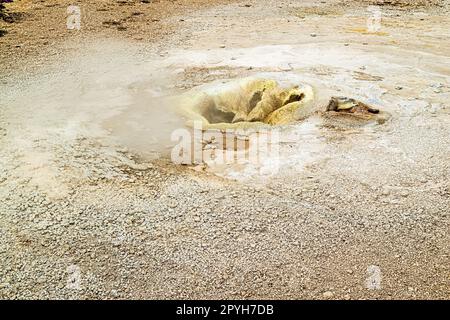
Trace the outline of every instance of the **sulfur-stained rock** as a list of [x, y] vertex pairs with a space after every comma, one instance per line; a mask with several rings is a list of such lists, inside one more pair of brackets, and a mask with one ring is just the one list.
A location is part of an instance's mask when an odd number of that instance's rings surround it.
[[179, 111], [188, 119], [187, 124], [192, 126], [195, 121], [200, 121], [205, 129], [220, 129], [247, 128], [290, 123], [298, 120], [302, 113], [299, 109], [306, 109], [314, 99], [314, 92], [310, 86], [283, 88], [274, 80], [248, 78], [228, 85], [220, 90], [206, 91], [189, 96], [185, 96], [181, 101]]
[[260, 101], [257, 104], [250, 112], [247, 117], [247, 121], [252, 121], [250, 122], [258, 121], [262, 121], [271, 113], [282, 106], [282, 96], [284, 93], [284, 91], [278, 88], [273, 88], [275, 89], [265, 91], [262, 96]]
[[283, 102], [283, 106], [271, 113], [268, 117], [264, 119], [264, 122], [271, 125], [280, 124], [286, 124], [291, 123], [298, 120], [303, 119], [310, 115], [312, 111], [311, 108], [313, 104], [315, 96], [313, 88], [309, 86], [306, 86], [301, 89], [297, 88], [292, 89], [288, 92]]
[[295, 117], [296, 113], [299, 108], [301, 103], [299, 102], [292, 102], [278, 109], [272, 113], [266, 118], [264, 122], [272, 125], [279, 124], [286, 124], [293, 121], [291, 120]]

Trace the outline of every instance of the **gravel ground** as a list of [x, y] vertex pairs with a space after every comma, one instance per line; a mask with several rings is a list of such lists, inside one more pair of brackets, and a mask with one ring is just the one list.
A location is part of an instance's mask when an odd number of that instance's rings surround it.
[[[351, 5], [327, 0], [305, 24], [302, 35], [292, 25], [310, 2], [286, 1], [194, 1], [96, 1], [79, 4], [89, 18], [79, 34], [68, 33], [55, 17], [65, 13], [68, 1], [32, 2], [21, 21], [6, 25], [8, 33], [0, 39], [1, 78], [0, 110], [0, 297], [6, 299], [179, 299], [450, 299], [449, 231], [450, 185], [450, 110], [448, 100], [449, 47], [442, 42], [442, 31], [449, 26], [445, 14], [438, 14], [435, 7], [405, 14], [393, 9], [392, 14], [403, 14], [396, 27], [408, 25], [416, 12], [427, 14], [428, 34], [418, 40], [400, 30], [390, 38], [361, 38], [348, 32], [325, 35], [324, 28], [334, 28], [348, 18], [334, 18]], [[325, 142], [324, 150], [300, 170], [285, 170], [265, 183], [239, 182], [171, 163], [166, 158], [152, 160], [110, 138], [99, 124], [118, 110], [109, 105], [120, 100], [113, 89], [93, 112], [85, 95], [104, 90], [101, 84], [110, 81], [119, 87], [133, 85], [133, 79], [160, 69], [146, 69], [148, 57], [159, 57], [159, 64], [177, 68], [176, 52], [186, 50], [180, 58], [189, 60], [194, 53], [237, 48], [244, 49], [275, 40], [280, 44], [308, 41], [319, 45], [333, 42], [371, 48], [372, 60], [389, 57], [390, 51], [376, 51], [381, 46], [400, 50], [391, 56], [405, 61], [402, 50], [411, 49], [424, 56], [425, 69], [397, 74], [387, 66], [363, 71], [382, 77], [362, 77], [359, 69], [356, 82], [383, 85], [393, 118], [388, 124], [367, 130], [343, 126], [334, 120], [321, 130], [320, 140]], [[272, 67], [222, 67], [213, 63], [205, 67], [185, 67], [173, 85], [182, 91], [207, 82], [239, 77], [256, 72], [273, 72]], [[328, 68], [321, 65], [302, 71], [321, 79], [337, 73], [355, 77], [355, 70], [335, 69], [330, 61]], [[405, 110], [393, 105], [411, 100], [412, 109]], [[422, 32], [420, 27], [408, 29], [414, 35]], [[75, 100], [81, 102], [76, 111], [70, 110]], [[250, 37], [241, 30], [258, 30]], [[404, 88], [392, 87], [399, 80]], [[76, 86], [63, 86], [71, 80]]]

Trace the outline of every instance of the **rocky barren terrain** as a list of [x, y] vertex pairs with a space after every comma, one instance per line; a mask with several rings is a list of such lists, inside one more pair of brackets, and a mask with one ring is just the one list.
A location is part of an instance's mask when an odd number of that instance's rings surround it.
[[[0, 91], [0, 295], [2, 299], [152, 299], [159, 298], [226, 299], [450, 299], [449, 228], [450, 196], [450, 87], [449, 4], [445, 1], [228, 1], [224, 0], [130, 1], [22, 1], [9, 3], [0, 26]], [[166, 110], [167, 98], [246, 77], [261, 77], [314, 86], [317, 99], [312, 113], [304, 120], [282, 127], [281, 169], [267, 178], [250, 169], [174, 165], [169, 159], [165, 142], [184, 123]], [[380, 124], [363, 124], [327, 115], [324, 110], [332, 95], [356, 98], [390, 114], [389, 120]], [[67, 29], [67, 7], [76, 4], [81, 11], [81, 30]], [[367, 6], [375, 4], [382, 16], [380, 28], [373, 32], [367, 31], [367, 21], [375, 13]]]

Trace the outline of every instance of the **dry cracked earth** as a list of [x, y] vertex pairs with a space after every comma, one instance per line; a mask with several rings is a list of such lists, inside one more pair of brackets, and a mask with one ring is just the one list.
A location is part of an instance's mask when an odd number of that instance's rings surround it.
[[[449, 7], [447, 1], [227, 1], [223, 0], [167, 1], [20, 1], [7, 5], [9, 20], [0, 22], [0, 77], [0, 299], [450, 299], [449, 228], [450, 198], [450, 46], [448, 41]], [[306, 120], [283, 127], [281, 169], [274, 175], [262, 178], [254, 171], [219, 171], [212, 168], [174, 165], [167, 156], [169, 132], [184, 124], [167, 111], [164, 97], [184, 94], [190, 90], [250, 76], [311, 84], [317, 91], [316, 111]], [[392, 115], [385, 124], [358, 125], [323, 116], [323, 107], [330, 95], [350, 96], [372, 104]], [[67, 30], [67, 6], [78, 5], [81, 13], [81, 30]], [[382, 17], [379, 31], [367, 32], [367, 21], [373, 14], [373, 4]]]

